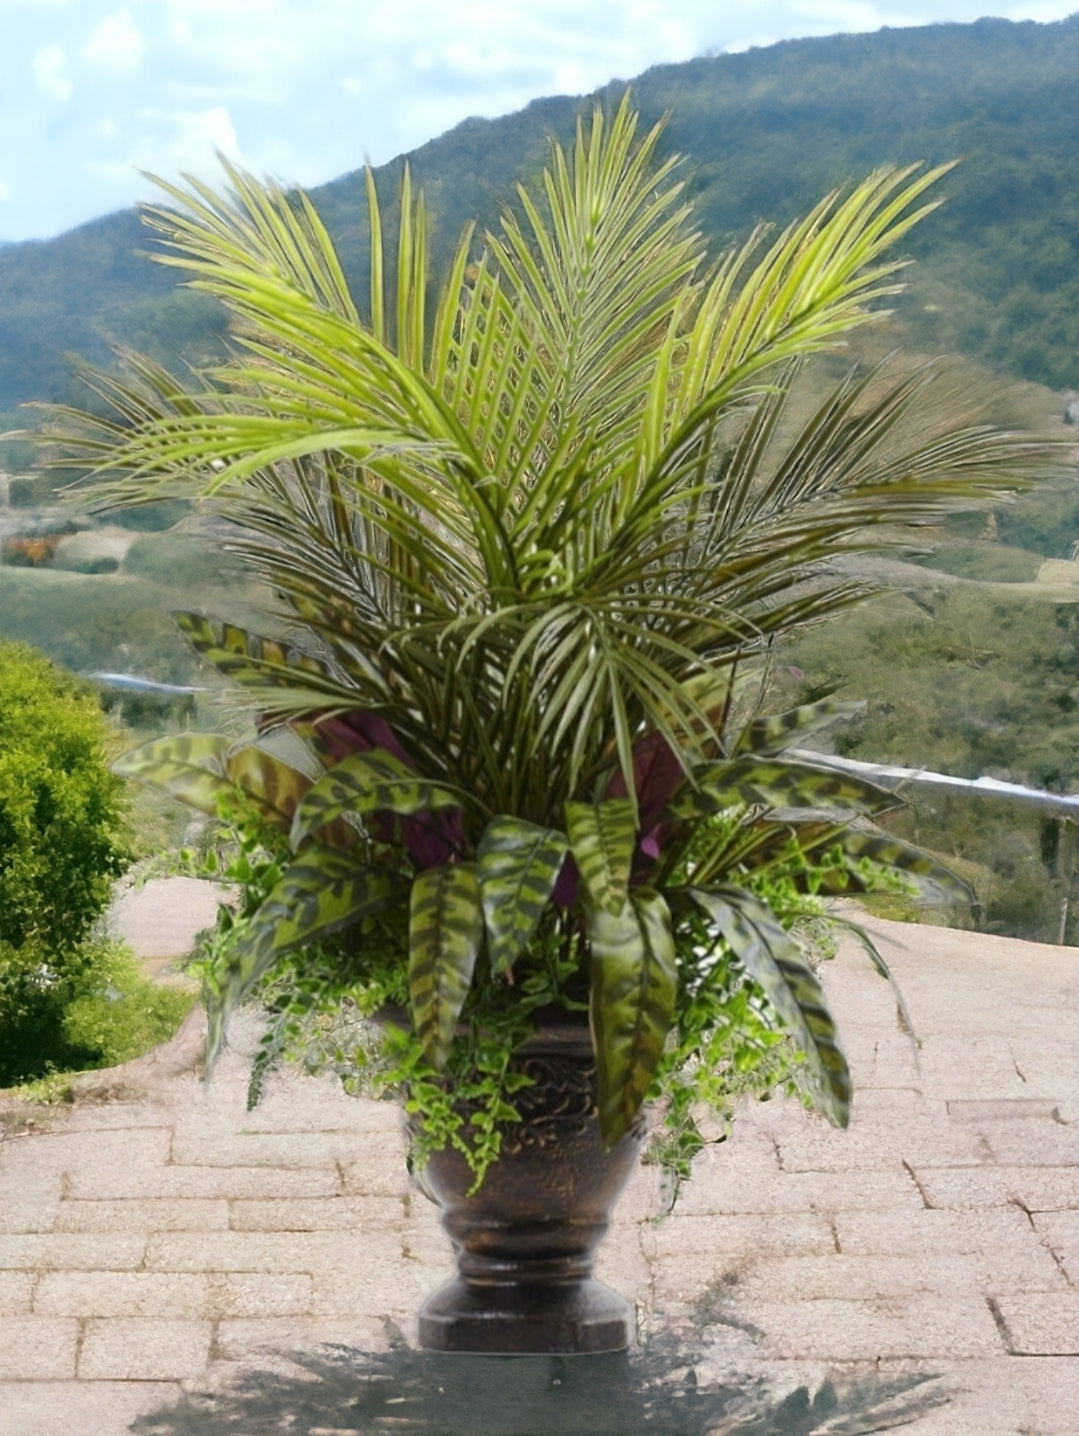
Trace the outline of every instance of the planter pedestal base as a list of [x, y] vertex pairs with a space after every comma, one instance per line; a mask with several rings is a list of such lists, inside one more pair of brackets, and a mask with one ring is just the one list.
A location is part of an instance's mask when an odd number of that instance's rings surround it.
[[593, 1256], [606, 1232], [613, 1206], [636, 1164], [644, 1132], [643, 1115], [611, 1150], [604, 1149], [596, 1113], [596, 1076], [587, 1026], [563, 1021], [546, 1025], [512, 1060], [532, 1081], [513, 1096], [522, 1120], [504, 1129], [501, 1153], [476, 1193], [470, 1194], [474, 1175], [460, 1152], [452, 1148], [436, 1151], [414, 1176], [422, 1191], [440, 1206], [442, 1224], [454, 1247], [459, 1275], [428, 1299], [419, 1316], [419, 1345], [436, 1351], [506, 1354], [610, 1353], [626, 1349], [635, 1333], [631, 1304], [592, 1276]]
[[473, 1285], [457, 1277], [430, 1297], [419, 1314], [419, 1342], [427, 1350], [497, 1354], [601, 1353], [625, 1350], [633, 1334], [633, 1312], [627, 1301], [593, 1277], [569, 1284]]

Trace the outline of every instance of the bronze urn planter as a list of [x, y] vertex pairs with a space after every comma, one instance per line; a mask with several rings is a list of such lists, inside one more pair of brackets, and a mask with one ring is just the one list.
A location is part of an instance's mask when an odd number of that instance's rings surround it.
[[588, 1027], [565, 1021], [547, 1027], [523, 1046], [514, 1064], [534, 1081], [514, 1098], [523, 1120], [505, 1129], [500, 1156], [472, 1196], [473, 1172], [460, 1152], [450, 1148], [433, 1153], [415, 1178], [421, 1190], [442, 1209], [442, 1224], [454, 1246], [458, 1275], [428, 1298], [419, 1315], [419, 1345], [431, 1350], [499, 1354], [594, 1353], [624, 1350], [634, 1337], [634, 1313], [629, 1302], [592, 1276], [594, 1255], [607, 1230], [612, 1211], [638, 1160], [644, 1129], [643, 1118], [607, 1152], [601, 1139], [596, 1108], [596, 1073]]

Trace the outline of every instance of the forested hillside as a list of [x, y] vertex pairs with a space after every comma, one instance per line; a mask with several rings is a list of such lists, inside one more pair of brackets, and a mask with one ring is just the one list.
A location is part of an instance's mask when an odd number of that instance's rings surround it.
[[[1079, 22], [1079, 16], [1050, 26], [994, 20], [801, 41], [652, 69], [633, 83], [646, 122], [669, 110], [668, 146], [687, 155], [686, 176], [710, 242], [719, 251], [764, 218], [781, 222], [808, 208], [822, 193], [883, 163], [962, 159], [945, 186], [951, 201], [911, 242], [918, 264], [915, 288], [900, 310], [908, 342], [918, 349], [961, 351], [1008, 372], [1059, 388], [1079, 385], [1079, 193], [1074, 164], [1079, 103]], [[0, 247], [0, 417], [26, 399], [68, 397], [72, 352], [103, 362], [109, 341], [198, 360], [218, 348], [221, 330], [212, 304], [175, 286], [175, 274], [135, 257], [148, 240], [132, 211], [92, 222], [56, 239]], [[586, 99], [546, 99], [500, 121], [469, 120], [409, 157], [426, 190], [434, 226], [436, 262], [444, 258], [466, 219], [490, 220], [517, 180], [537, 172], [545, 156], [548, 134], [567, 135]], [[352, 273], [361, 272], [367, 244], [358, 171], [313, 192]], [[383, 194], [393, 196], [401, 160], [378, 172]]]

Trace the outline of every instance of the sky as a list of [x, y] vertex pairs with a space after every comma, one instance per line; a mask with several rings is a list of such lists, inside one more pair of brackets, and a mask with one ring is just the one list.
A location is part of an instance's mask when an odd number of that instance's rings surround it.
[[1055, 21], [1079, 8], [1079, 0], [995, 0], [911, 0], [675, 0], [313, 0], [0, 0], [0, 242], [46, 237], [155, 195], [142, 170], [173, 181], [184, 171], [215, 182], [218, 150], [254, 173], [309, 187], [415, 148], [471, 116], [498, 117], [542, 95], [588, 93], [612, 79], [630, 79], [652, 65], [771, 44], [782, 39], [975, 19], [987, 13], [1014, 20]]

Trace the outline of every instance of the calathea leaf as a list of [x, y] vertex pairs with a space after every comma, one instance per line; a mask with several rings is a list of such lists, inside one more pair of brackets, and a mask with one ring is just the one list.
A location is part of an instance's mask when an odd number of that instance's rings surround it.
[[355, 694], [336, 680], [328, 667], [310, 655], [289, 647], [274, 639], [258, 635], [228, 622], [217, 623], [200, 615], [177, 610], [171, 616], [197, 653], [230, 680], [243, 687], [261, 688], [311, 689], [313, 698], [320, 696], [355, 699]]
[[[821, 824], [822, 836], [818, 848], [839, 847], [854, 860], [866, 860], [882, 868], [931, 886], [950, 898], [965, 903], [973, 901], [974, 893], [964, 880], [929, 854], [888, 834], [857, 829], [845, 829], [837, 833]], [[801, 825], [796, 825], [796, 831], [800, 831]]]
[[384, 749], [375, 748], [365, 752], [352, 754], [336, 764], [310, 788], [297, 808], [291, 834], [292, 846], [297, 847], [308, 835], [347, 812], [362, 814], [380, 811], [409, 815], [460, 806], [460, 795], [443, 785], [420, 778], [406, 762]]
[[805, 963], [801, 950], [762, 900], [740, 888], [722, 887], [710, 890], [690, 889], [690, 895], [729, 945], [736, 958], [762, 990], [805, 1053], [818, 1088], [823, 1109], [836, 1126], [843, 1127], [848, 1124], [851, 1083], [847, 1063], [837, 1043], [834, 1023], [826, 1006], [819, 981]]
[[749, 753], [762, 757], [772, 756], [783, 751], [797, 739], [802, 739], [829, 726], [837, 720], [851, 718], [864, 711], [866, 706], [864, 701], [844, 702], [833, 700], [824, 700], [817, 703], [802, 705], [781, 714], [763, 716], [749, 723], [741, 732], [732, 752], [733, 758]]
[[368, 915], [404, 900], [408, 880], [387, 869], [358, 866], [348, 855], [333, 849], [311, 846], [291, 863], [246, 928], [237, 929], [223, 971], [218, 974], [217, 992], [210, 1006], [207, 1045], [207, 1072], [211, 1068], [221, 1048], [227, 1019], [255, 984], [283, 951], [329, 936]]
[[590, 1019], [597, 1066], [599, 1121], [604, 1142], [609, 1149], [626, 1133], [651, 1084], [671, 1024], [677, 988], [675, 953], [669, 910], [662, 895], [646, 889], [636, 889], [619, 914], [596, 907], [589, 911], [591, 958]]
[[470, 986], [484, 930], [476, 863], [461, 863], [425, 870], [414, 878], [411, 891], [409, 944], [410, 948], [409, 984], [412, 1011], [418, 1035], [431, 1064], [440, 1070], [444, 1065], [454, 1036], [457, 1021]]
[[613, 914], [619, 913], [625, 906], [636, 838], [636, 815], [633, 802], [627, 798], [605, 799], [597, 804], [567, 803], [565, 808], [570, 846], [579, 871], [593, 904]]
[[184, 734], [152, 741], [124, 755], [113, 763], [112, 771], [121, 776], [133, 778], [162, 790], [178, 800], [211, 816], [217, 816], [219, 799], [235, 795], [235, 787], [226, 770], [231, 741], [223, 735]]
[[851, 775], [827, 768], [780, 758], [768, 759], [747, 756], [730, 761], [705, 764], [694, 770], [694, 786], [682, 788], [671, 807], [678, 817], [698, 817], [739, 805], [881, 813], [902, 805], [900, 800], [890, 790]]
[[275, 826], [289, 831], [298, 804], [311, 785], [310, 778], [255, 744], [249, 744], [229, 752], [226, 762], [227, 773], [232, 782], [257, 804], [264, 818]]
[[492, 971], [499, 973], [509, 969], [533, 936], [553, 891], [569, 846], [565, 834], [503, 814], [488, 822], [477, 849], [479, 882]]

